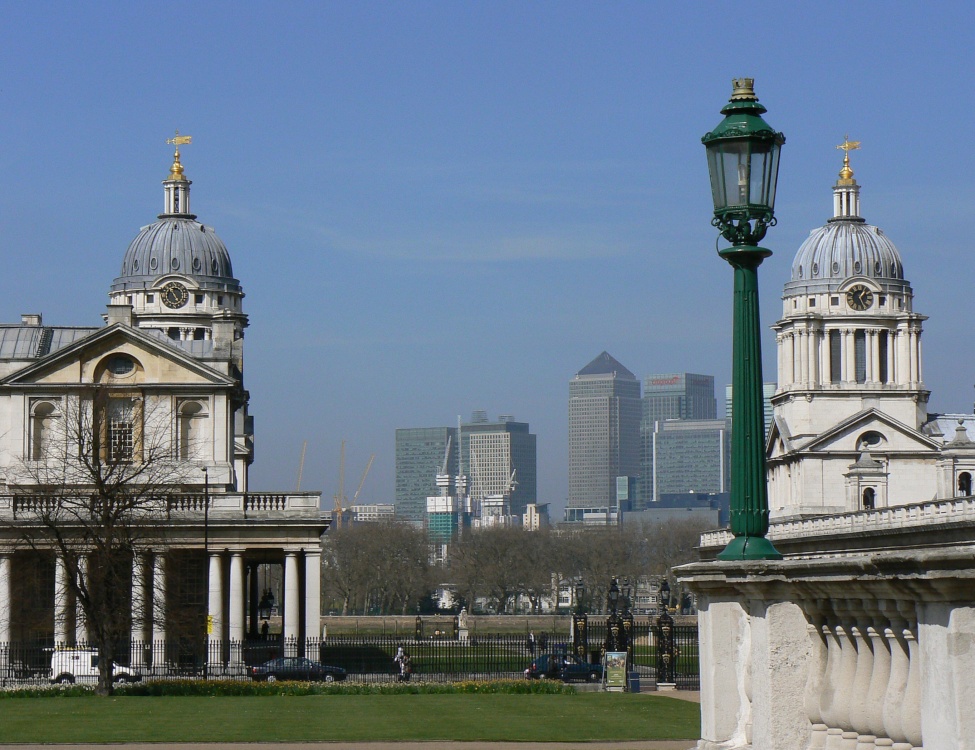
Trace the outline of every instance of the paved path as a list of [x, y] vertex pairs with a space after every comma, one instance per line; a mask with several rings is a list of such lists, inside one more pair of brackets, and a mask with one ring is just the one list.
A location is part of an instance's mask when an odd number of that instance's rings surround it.
[[41, 747], [56, 750], [106, 750], [123, 747], [127, 750], [228, 750], [239, 747], [255, 750], [262, 748], [269, 750], [335, 750], [339, 748], [351, 748], [355, 750], [688, 750], [695, 747], [697, 740], [680, 740], [676, 741], [662, 741], [555, 743], [513, 742], [459, 742], [447, 741], [425, 742], [376, 742], [356, 743], [334, 742], [302, 743], [156, 743], [81, 745], [0, 745], [1, 750], [36, 750]]

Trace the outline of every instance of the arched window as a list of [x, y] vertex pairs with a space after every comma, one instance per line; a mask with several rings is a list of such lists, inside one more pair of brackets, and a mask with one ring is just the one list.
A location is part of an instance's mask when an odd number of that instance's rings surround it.
[[870, 510], [875, 508], [875, 490], [872, 488], [864, 488], [862, 496], [862, 506], [864, 510]]
[[205, 406], [197, 401], [186, 401], [180, 404], [178, 412], [178, 449], [179, 459], [188, 460], [201, 456], [204, 439], [204, 426], [207, 415]]
[[59, 428], [61, 416], [59, 405], [57, 401], [38, 401], [32, 405], [30, 424], [31, 431], [30, 440], [30, 460], [41, 460], [47, 457], [50, 453]]
[[969, 497], [972, 493], [972, 475], [968, 472], [961, 472], [958, 477], [958, 491], [960, 496]]

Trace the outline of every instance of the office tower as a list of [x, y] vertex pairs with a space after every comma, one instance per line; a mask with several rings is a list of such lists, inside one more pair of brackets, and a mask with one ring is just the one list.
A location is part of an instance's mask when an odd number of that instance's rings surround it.
[[461, 425], [461, 473], [468, 477], [470, 494], [473, 509], [480, 508], [482, 517], [489, 507], [498, 511], [494, 515], [512, 516], [524, 514], [527, 505], [537, 503], [537, 463], [536, 436], [530, 433], [529, 423], [517, 422], [511, 415], [501, 415], [496, 423], [489, 421], [485, 411], [475, 411], [470, 422]]
[[725, 423], [716, 419], [717, 406], [713, 376], [689, 373], [652, 374], [645, 379], [641, 423], [641, 478], [636, 509], [660, 500], [660, 495], [673, 492], [724, 492], [728, 477], [727, 449], [730, 444]]
[[[446, 451], [447, 455], [447, 474], [457, 475], [457, 429], [449, 427], [396, 429], [395, 442], [396, 482], [395, 500], [396, 517], [420, 525], [426, 523], [427, 497], [438, 494], [436, 475], [442, 471]], [[451, 448], [447, 453], [448, 438]]]
[[569, 382], [569, 508], [615, 508], [617, 477], [638, 475], [640, 467], [640, 383], [630, 371], [604, 351], [576, 374]]
[[643, 416], [644, 424], [652, 424], [653, 420], [682, 419], [705, 420], [717, 418], [714, 376], [688, 373], [653, 374], [645, 378], [643, 392]]
[[[765, 433], [767, 437], [772, 421], [773, 411], [772, 398], [776, 392], [777, 384], [773, 382], [765, 382], [763, 385], [763, 410]], [[725, 392], [726, 414], [726, 418], [730, 425], [732, 417], [732, 396], [733, 390], [732, 385], [726, 385]]]

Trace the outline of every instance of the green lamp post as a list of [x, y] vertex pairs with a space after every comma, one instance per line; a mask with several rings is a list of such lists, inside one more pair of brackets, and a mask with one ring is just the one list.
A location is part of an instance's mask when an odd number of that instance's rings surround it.
[[758, 102], [753, 87], [753, 78], [733, 79], [733, 96], [721, 111], [725, 118], [717, 127], [702, 138], [707, 154], [714, 207], [712, 224], [732, 246], [718, 252], [734, 269], [732, 445], [731, 472], [731, 529], [735, 538], [717, 557], [721, 560], [781, 559], [781, 555], [766, 538], [769, 522], [766, 476], [764, 415], [757, 268], [772, 251], [758, 246], [769, 226], [775, 225], [774, 205], [780, 150], [785, 141], [784, 135], [773, 130], [760, 116], [768, 110]]

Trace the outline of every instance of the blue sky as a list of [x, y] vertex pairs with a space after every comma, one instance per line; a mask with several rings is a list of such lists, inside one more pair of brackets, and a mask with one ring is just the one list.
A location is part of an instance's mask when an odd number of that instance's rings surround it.
[[[930, 316], [924, 335], [925, 378], [935, 411], [971, 411], [975, 368], [971, 331], [971, 218], [975, 207], [972, 36], [975, 11], [964, 3], [580, 3], [576, 2], [4, 3], [0, 40], [0, 251], [0, 321], [16, 322], [22, 312], [42, 312], [49, 324], [97, 324], [128, 242], [162, 210], [162, 185], [172, 152], [163, 142], [177, 128], [195, 138], [182, 159], [193, 184], [193, 209], [227, 244], [247, 295], [246, 381], [257, 422], [256, 489], [293, 489], [303, 440], [309, 442], [302, 487], [336, 491], [340, 440], [347, 444], [347, 483], [355, 484], [371, 453], [378, 455], [360, 499], [379, 502], [393, 499], [395, 427], [448, 425], [475, 409], [514, 414], [538, 434], [539, 498], [561, 506], [567, 491], [567, 381], [604, 348], [635, 373], [686, 371], [715, 374], [720, 396], [730, 376], [731, 270], [716, 256], [702, 135], [718, 122], [734, 76], [753, 76], [770, 123], [785, 134], [775, 227], [764, 242], [775, 254], [760, 269], [764, 325], [775, 322], [793, 255], [807, 233], [827, 220], [845, 132], [864, 145], [852, 158], [866, 220], [881, 227], [901, 250], [919, 312]], [[765, 340], [766, 379], [775, 379], [771, 334]]]

